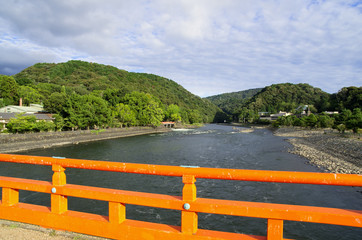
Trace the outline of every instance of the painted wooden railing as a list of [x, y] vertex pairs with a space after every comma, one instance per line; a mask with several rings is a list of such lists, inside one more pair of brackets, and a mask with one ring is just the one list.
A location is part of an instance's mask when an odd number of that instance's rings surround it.
[[[8, 162], [45, 165], [52, 166], [53, 171], [52, 182], [6, 177], [0, 177], [0, 186], [2, 190], [2, 200], [0, 204], [0, 218], [10, 220], [34, 224], [50, 228], [65, 230], [114, 239], [269, 239], [283, 239], [283, 220], [362, 227], [362, 211], [331, 208], [237, 201], [197, 198], [195, 182], [197, 178], [250, 181], [289, 183], [353, 186], [362, 186], [362, 175], [321, 173], [248, 170], [184, 167], [111, 162], [16, 155], [0, 154], [0, 162]], [[66, 182], [65, 168], [74, 168], [143, 174], [181, 177], [184, 184], [181, 196], [172, 196], [160, 194], [119, 190], [68, 184]], [[205, 213], [229, 215], [268, 219], [267, 236], [257, 236], [198, 229], [198, 213]], [[126, 219], [126, 204], [128, 204], [177, 210], [181, 211], [181, 227]], [[109, 202], [109, 215], [105, 216], [68, 210], [67, 196], [105, 201]], [[19, 190], [24, 190], [51, 194], [51, 207], [41, 206], [19, 202]]]

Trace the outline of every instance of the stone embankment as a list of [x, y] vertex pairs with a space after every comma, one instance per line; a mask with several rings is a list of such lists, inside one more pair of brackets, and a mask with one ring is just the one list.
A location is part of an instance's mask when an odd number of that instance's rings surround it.
[[77, 131], [55, 132], [32, 133], [22, 134], [0, 134], [0, 153], [12, 153], [24, 151], [41, 148], [46, 148], [70, 144], [76, 144], [86, 142], [110, 139], [115, 138], [126, 137], [156, 133], [168, 132], [170, 129], [162, 127], [157, 128], [145, 127], [134, 127], [130, 128], [118, 128], [99, 130], [81, 130]]
[[331, 130], [308, 130], [296, 128], [291, 128], [286, 127], [275, 130], [274, 135], [284, 137], [295, 147], [289, 150], [289, 152], [305, 157], [309, 160], [310, 164], [315, 165], [327, 172], [340, 173], [362, 174], [362, 141], [358, 138], [348, 138], [338, 133]]

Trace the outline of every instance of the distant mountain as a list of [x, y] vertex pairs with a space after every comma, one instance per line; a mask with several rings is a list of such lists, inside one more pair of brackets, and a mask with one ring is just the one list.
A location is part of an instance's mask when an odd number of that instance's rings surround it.
[[60, 92], [63, 87], [69, 92], [74, 92], [81, 95], [96, 93], [112, 90], [116, 90], [124, 94], [129, 92], [136, 91], [148, 93], [156, 97], [165, 105], [176, 104], [189, 112], [197, 111], [205, 122], [212, 122], [217, 112], [222, 111], [208, 100], [199, 97], [191, 93], [175, 82], [171, 80], [152, 74], [127, 72], [111, 66], [75, 60], [57, 64], [51, 63], [39, 63], [25, 69], [19, 73], [13, 76], [18, 84], [29, 86], [37, 90], [44, 98], [48, 98], [53, 92]]
[[[252, 89], [244, 91], [222, 94], [208, 97], [206, 98], [219, 107], [225, 112], [230, 115], [233, 115], [233, 119], [236, 120], [241, 113], [252, 112], [256, 113], [259, 112], [266, 112], [275, 113], [279, 111], [292, 111], [301, 105], [313, 105], [314, 111], [332, 110], [333, 106], [337, 105], [336, 101], [331, 101], [331, 95], [319, 89], [307, 84], [299, 84], [284, 83], [280, 84], [275, 84], [262, 88]], [[344, 88], [343, 93], [348, 92], [356, 92], [355, 88], [351, 87], [346, 89]], [[335, 99], [340, 99], [342, 94], [345, 99], [347, 96], [340, 93], [333, 95]]]
[[317, 111], [326, 110], [328, 106], [330, 94], [325, 92], [320, 89], [307, 84], [298, 84], [284, 83], [282, 84], [274, 84], [270, 86], [265, 87], [258, 93], [248, 100], [244, 105], [244, 107], [250, 110], [257, 112], [269, 112], [274, 113], [280, 111], [291, 111], [296, 108], [300, 105], [313, 105]]
[[258, 93], [263, 89], [261, 88], [254, 88], [256, 89], [252, 89], [241, 91], [221, 94], [208, 97], [205, 98], [211, 101], [211, 102], [223, 110], [225, 113], [232, 114], [238, 111], [244, 106], [245, 102]]

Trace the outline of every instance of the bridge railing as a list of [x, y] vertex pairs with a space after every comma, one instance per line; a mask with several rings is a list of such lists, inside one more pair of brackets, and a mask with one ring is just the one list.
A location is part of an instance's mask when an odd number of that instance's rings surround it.
[[[278, 240], [283, 239], [283, 224], [285, 220], [349, 226], [362, 227], [362, 211], [319, 207], [225, 200], [198, 198], [195, 183], [197, 178], [249, 181], [348, 186], [362, 186], [362, 175], [322, 173], [276, 171], [227, 169], [201, 168], [189, 166], [170, 166], [112, 162], [18, 155], [0, 154], [0, 162], [9, 162], [52, 166], [53, 173], [52, 182], [8, 177], [0, 177], [0, 186], [2, 190], [2, 200], [0, 204], [0, 218], [10, 220], [39, 225], [50, 228], [65, 230], [115, 239], [267, 239]], [[173, 196], [167, 195], [67, 184], [65, 172], [65, 168], [73, 168], [165, 176], [182, 177], [183, 185], [182, 196]], [[198, 213], [218, 214], [268, 219], [267, 236], [257, 236], [198, 229]], [[174, 226], [126, 219], [126, 208], [127, 204], [175, 210], [181, 211], [181, 226]], [[68, 210], [68, 196], [105, 201], [109, 203], [109, 215], [105, 216]], [[51, 194], [51, 206], [49, 207], [19, 202], [19, 190], [24, 190]]]

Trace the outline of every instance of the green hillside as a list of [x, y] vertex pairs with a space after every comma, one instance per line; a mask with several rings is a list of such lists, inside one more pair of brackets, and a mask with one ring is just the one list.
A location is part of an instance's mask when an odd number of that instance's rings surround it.
[[362, 87], [357, 87], [352, 86], [348, 87], [343, 88], [337, 93], [332, 94], [330, 98], [330, 108], [334, 110], [342, 111], [345, 109], [353, 110], [356, 108], [361, 108], [362, 104]]
[[329, 94], [325, 92], [318, 88], [315, 88], [310, 85], [306, 84], [298, 84], [284, 83], [282, 84], [274, 84], [270, 86], [265, 87], [258, 93], [246, 102], [244, 106], [248, 109], [258, 112], [266, 112], [275, 113], [279, 111], [292, 111], [301, 105], [313, 105], [316, 109], [316, 111], [320, 111], [327, 110], [329, 101]]
[[192, 94], [174, 81], [155, 75], [151, 74], [127, 72], [112, 66], [105, 65], [80, 61], [67, 61], [69, 62], [56, 64], [52, 63], [38, 63], [13, 76], [19, 85], [24, 85], [29, 86], [35, 89], [43, 96], [44, 100], [48, 99], [53, 92], [60, 92], [62, 87], [65, 87], [68, 93], [73, 92], [81, 95], [85, 95], [95, 93], [102, 95], [108, 92], [117, 91], [117, 95], [121, 96], [134, 91], [148, 93], [159, 99], [164, 106], [176, 104], [181, 108], [189, 112], [196, 111], [200, 113], [203, 122], [212, 122], [219, 109], [209, 101]]
[[242, 108], [246, 101], [262, 90], [262, 88], [257, 88], [253, 89], [248, 90], [229, 93], [226, 93], [218, 95], [211, 96], [206, 98], [223, 110], [225, 113], [232, 114], [238, 111]]
[[149, 125], [156, 126], [162, 121], [181, 121], [185, 123], [214, 122], [234, 121], [255, 122], [259, 120], [258, 112], [264, 112], [275, 113], [280, 111], [297, 112], [297, 108], [301, 105], [309, 105], [309, 109], [313, 112], [349, 110], [348, 114], [361, 108], [362, 94], [362, 87], [344, 87], [338, 93], [330, 94], [307, 84], [293, 84], [289, 83], [275, 84], [266, 87], [231, 93], [221, 94], [203, 99], [194, 95], [173, 81], [153, 74], [137, 73], [128, 72], [111, 66], [80, 61], [71, 61], [64, 63], [38, 63], [13, 76], [0, 75], [0, 107], [12, 104], [18, 104], [21, 97], [24, 105], [32, 103], [43, 103], [46, 111], [56, 113], [58, 117], [55, 122], [57, 129], [71, 129], [116, 126]]
[[222, 94], [206, 98], [219, 107], [231, 117], [232, 117], [233, 121], [242, 121], [253, 122], [258, 121], [259, 116], [258, 112], [276, 113], [280, 111], [284, 111], [296, 113], [299, 106], [304, 105], [309, 105], [309, 107], [312, 112], [319, 113], [325, 111], [338, 111], [340, 112], [346, 109], [352, 111], [356, 108], [361, 108], [362, 102], [362, 87], [343, 87], [338, 93], [332, 94], [327, 93], [318, 88], [316, 88], [307, 84], [299, 84], [283, 83], [281, 84], [274, 84], [261, 89], [252, 89], [245, 91]]
[[191, 93], [173, 81], [153, 74], [137, 73], [128, 72], [111, 66], [80, 61], [71, 61], [64, 63], [38, 63], [13, 76], [0, 75], [0, 107], [18, 104], [21, 97], [24, 106], [34, 103], [43, 104], [45, 111], [54, 114], [55, 121], [50, 123], [36, 122], [34, 118], [30, 118], [26, 116], [19, 116], [6, 125], [7, 131], [16, 133], [32, 131], [42, 131], [84, 129], [131, 126], [159, 126], [161, 121], [174, 121], [188, 123], [216, 122], [224, 116], [222, 110], [206, 99], [201, 98]]

